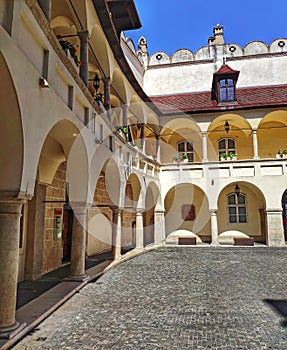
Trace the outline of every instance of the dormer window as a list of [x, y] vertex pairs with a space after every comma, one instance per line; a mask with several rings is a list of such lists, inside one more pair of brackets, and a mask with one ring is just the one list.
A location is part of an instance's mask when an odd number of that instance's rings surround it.
[[236, 103], [236, 83], [239, 75], [239, 71], [236, 71], [230, 68], [228, 65], [224, 64], [218, 71], [214, 73], [213, 77], [212, 90], [212, 99], [217, 101], [218, 104], [232, 104]]
[[219, 82], [218, 88], [219, 102], [226, 102], [235, 101], [235, 87], [234, 80], [229, 78], [225, 78], [227, 79], [221, 79]]

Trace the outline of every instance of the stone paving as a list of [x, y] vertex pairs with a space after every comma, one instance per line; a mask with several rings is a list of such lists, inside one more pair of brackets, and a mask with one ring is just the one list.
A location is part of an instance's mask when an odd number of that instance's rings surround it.
[[68, 350], [81, 349], [113, 350], [122, 349], [126, 350], [157, 349], [167, 350], [202, 349], [258, 349], [287, 350], [287, 271], [286, 266], [287, 248], [253, 247], [238, 248], [234, 247], [174, 247], [154, 250], [123, 263], [111, 270], [94, 283], [90, 283], [41, 324], [12, 349], [49, 349], [53, 350], [64, 349]]

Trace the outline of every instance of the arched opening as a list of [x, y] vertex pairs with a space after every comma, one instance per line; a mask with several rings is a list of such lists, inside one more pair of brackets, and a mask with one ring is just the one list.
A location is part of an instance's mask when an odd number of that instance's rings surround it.
[[253, 238], [256, 243], [266, 244], [267, 230], [266, 206], [264, 197], [261, 191], [254, 185], [246, 182], [238, 182], [227, 185], [221, 192], [218, 199], [218, 208], [217, 215], [219, 238], [219, 243], [224, 244], [234, 244], [234, 238], [245, 237]]
[[157, 187], [154, 183], [151, 183], [148, 187], [147, 189], [145, 201], [145, 210], [143, 218], [144, 230], [144, 246], [146, 246], [155, 242], [155, 229], [154, 214], [155, 208], [157, 204], [159, 196], [159, 191]]
[[123, 214], [122, 219], [123, 217], [122, 224], [122, 254], [127, 252], [136, 247], [136, 210], [140, 194], [141, 188], [140, 182], [138, 178], [135, 174], [131, 174], [128, 179], [125, 188], [124, 207]]
[[[70, 260], [71, 256], [71, 242], [73, 222], [73, 213], [72, 209], [69, 205], [69, 184], [67, 180], [67, 162], [71, 148], [79, 132], [75, 125], [66, 120], [61, 120], [51, 129], [44, 142], [39, 159], [37, 175], [33, 199], [28, 204], [27, 233], [25, 267], [25, 280], [36, 279], [49, 272], [59, 268], [64, 263]], [[23, 268], [19, 265], [19, 271]]]
[[120, 195], [120, 177], [118, 168], [114, 160], [108, 159], [105, 163], [98, 178], [96, 186], [92, 205], [89, 210], [88, 226], [87, 249], [88, 256], [93, 256], [105, 253], [112, 255], [113, 245], [113, 225], [117, 225], [114, 221], [114, 210], [119, 207]]
[[204, 192], [197, 186], [190, 184], [181, 184], [173, 187], [169, 190], [165, 198], [164, 203], [166, 214], [165, 216], [166, 220], [166, 234], [167, 236], [177, 230], [185, 230], [195, 234], [204, 242], [211, 242], [211, 235], [210, 218], [208, 200]]

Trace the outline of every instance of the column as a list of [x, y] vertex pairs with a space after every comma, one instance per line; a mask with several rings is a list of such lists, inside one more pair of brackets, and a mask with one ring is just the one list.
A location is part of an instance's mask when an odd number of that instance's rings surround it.
[[123, 116], [123, 127], [127, 127], [128, 125], [128, 105], [124, 105], [122, 106]]
[[47, 19], [48, 22], [50, 22], [51, 18], [51, 0], [38, 0], [38, 2], [44, 14]]
[[67, 280], [74, 281], [83, 281], [88, 278], [85, 273], [85, 264], [86, 242], [87, 215], [88, 206], [86, 204], [82, 204], [74, 203], [72, 206], [74, 212], [73, 229], [72, 234], [71, 257], [70, 275]]
[[136, 213], [136, 249], [143, 249], [144, 244], [143, 246], [144, 239], [143, 234], [144, 234], [143, 225], [143, 215], [141, 210], [138, 210]]
[[18, 333], [26, 324], [21, 325], [17, 322], [15, 317], [16, 307], [17, 288], [19, 249], [20, 229], [20, 222], [22, 207], [24, 200], [11, 199], [10, 200], [0, 201], [0, 279], [1, 283], [0, 292], [0, 338], [9, 338]]
[[121, 255], [121, 240], [122, 220], [122, 209], [117, 208], [113, 208], [113, 240], [112, 238], [113, 244], [112, 242], [113, 247], [113, 251], [114, 259], [120, 259]]
[[266, 210], [267, 218], [267, 245], [276, 247], [285, 246], [285, 242], [284, 231], [282, 213], [282, 208], [274, 208], [276, 209], [271, 208]]
[[160, 136], [158, 135], [156, 135], [156, 154], [157, 160], [159, 163], [161, 159], [160, 156]]
[[102, 79], [104, 84], [104, 103], [107, 104], [108, 104], [107, 115], [108, 119], [111, 120], [111, 111], [110, 94], [110, 78], [106, 78], [106, 77]]
[[257, 134], [257, 130], [252, 130], [253, 146], [253, 151], [254, 155], [253, 158], [255, 159], [259, 159], [258, 152], [258, 145]]
[[213, 209], [210, 210], [211, 218], [211, 230], [212, 240], [211, 244], [214, 245], [218, 245], [218, 229], [217, 214], [217, 210]]
[[206, 162], [208, 161], [207, 154], [207, 143], [206, 132], [202, 132], [202, 162]]
[[81, 31], [83, 32], [78, 32], [78, 35], [80, 39], [80, 61], [81, 59], [80, 71], [79, 73], [81, 78], [87, 87], [88, 83], [88, 39], [89, 35], [88, 31]]
[[142, 151], [145, 155], [145, 131], [144, 124], [141, 125], [140, 134], [140, 142], [142, 146]]
[[165, 215], [164, 217], [165, 211], [163, 210], [155, 210], [154, 213], [154, 230], [155, 244], [164, 244], [165, 240]]

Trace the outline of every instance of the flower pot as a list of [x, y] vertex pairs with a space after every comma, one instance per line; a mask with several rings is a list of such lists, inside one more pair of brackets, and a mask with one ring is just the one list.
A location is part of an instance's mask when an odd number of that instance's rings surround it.
[[284, 155], [282, 154], [278, 154], [277, 152], [276, 157], [276, 159], [282, 159]]

